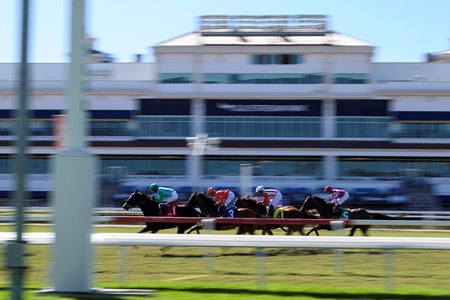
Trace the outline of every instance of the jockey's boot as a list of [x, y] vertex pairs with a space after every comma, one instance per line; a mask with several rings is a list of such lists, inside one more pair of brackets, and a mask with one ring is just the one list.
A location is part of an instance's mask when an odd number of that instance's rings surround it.
[[333, 216], [337, 219], [339, 219], [341, 214], [341, 208], [337, 206], [334, 206], [333, 209]]
[[161, 203], [160, 206], [160, 212], [161, 216], [166, 216], [168, 212], [168, 207], [166, 203]]
[[226, 209], [225, 205], [221, 205], [219, 208], [219, 214], [220, 216], [224, 216], [224, 215], [226, 211]]
[[269, 205], [268, 208], [268, 215], [269, 217], [273, 217], [274, 213], [274, 209], [273, 205]]

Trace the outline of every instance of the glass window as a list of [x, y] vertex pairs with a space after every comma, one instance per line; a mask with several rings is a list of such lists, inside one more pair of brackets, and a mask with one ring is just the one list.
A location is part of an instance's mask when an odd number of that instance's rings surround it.
[[261, 54], [257, 55], [253, 55], [251, 60], [253, 64], [282, 64], [286, 65], [291, 64], [297, 64], [302, 63], [302, 57], [301, 55], [289, 54]]
[[116, 120], [118, 121], [99, 121], [91, 120], [90, 125], [90, 135], [93, 136], [129, 136], [133, 134], [130, 131], [131, 124], [128, 120], [124, 121]]
[[336, 73], [338, 74], [334, 74], [334, 83], [337, 84], [367, 84], [369, 81], [369, 74], [361, 73]]
[[204, 73], [203, 83], [208, 84], [320, 84], [324, 83], [324, 75], [320, 74], [312, 74], [290, 73], [239, 73], [230, 74], [212, 73]]
[[186, 137], [190, 135], [191, 116], [139, 116], [136, 118], [137, 124], [137, 136], [142, 137]]
[[321, 137], [321, 117], [289, 117], [285, 116], [279, 117], [259, 117], [235, 116], [233, 117], [205, 117], [206, 126], [206, 130], [210, 136], [217, 137], [271, 137], [292, 138]]
[[340, 178], [357, 177], [375, 177], [383, 179], [392, 179], [404, 178], [405, 170], [412, 169], [418, 169], [423, 170], [426, 177], [450, 177], [450, 158], [434, 158], [382, 157], [340, 157], [338, 160], [338, 175]]
[[294, 158], [278, 157], [249, 157], [243, 158], [241, 157], [205, 156], [205, 176], [236, 176], [240, 175], [240, 165], [249, 163], [253, 165], [254, 176], [302, 176], [318, 178], [322, 178], [322, 171], [323, 157], [298, 157]]
[[450, 123], [442, 122], [431, 123], [429, 122], [412, 122], [404, 123], [398, 122], [396, 123], [392, 123], [390, 129], [390, 133], [392, 137], [402, 138], [435, 139], [446, 138], [450, 138]]
[[390, 117], [336, 117], [337, 127], [337, 137], [344, 137], [355, 138], [359, 137], [364, 138], [389, 138], [389, 132], [388, 130], [390, 125], [391, 119]]
[[164, 83], [181, 84], [185, 84], [192, 83], [193, 81], [193, 75], [190, 73], [160, 73], [159, 76], [159, 83]]
[[137, 156], [129, 157], [101, 157], [101, 170], [102, 174], [109, 174], [111, 167], [124, 167], [124, 173], [130, 175], [162, 175], [169, 176], [184, 175], [186, 174], [185, 163], [185, 156], [174, 156], [166, 157], [162, 156], [148, 157], [141, 157]]

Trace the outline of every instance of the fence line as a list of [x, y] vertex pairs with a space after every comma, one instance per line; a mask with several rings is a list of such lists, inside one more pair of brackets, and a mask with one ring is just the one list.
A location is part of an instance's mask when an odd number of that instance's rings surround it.
[[[450, 238], [424, 238], [402, 237], [371, 237], [327, 236], [279, 236], [227, 235], [205, 234], [199, 235], [163, 234], [112, 233], [93, 233], [91, 236], [92, 244], [97, 245], [132, 246], [169, 246], [192, 247], [243, 247], [266, 248], [325, 248], [334, 249], [338, 248], [343, 249], [399, 249], [436, 250], [450, 250]], [[31, 233], [24, 233], [24, 240], [29, 244], [52, 244], [55, 238], [54, 233], [44, 232], [35, 232]], [[15, 232], [4, 232], [0, 234], [0, 243], [4, 244], [15, 238]]]

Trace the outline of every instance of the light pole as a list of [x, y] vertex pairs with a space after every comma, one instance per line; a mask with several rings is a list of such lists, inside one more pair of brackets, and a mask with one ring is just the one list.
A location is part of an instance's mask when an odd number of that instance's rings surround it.
[[217, 150], [222, 141], [218, 138], [208, 138], [208, 133], [200, 133], [193, 137], [187, 137], [186, 140], [187, 146], [192, 149], [190, 160], [191, 158], [190, 173], [192, 181], [191, 184], [193, 192], [198, 191], [201, 187], [201, 180], [203, 176], [203, 158], [205, 151], [210, 150]]
[[28, 93], [28, 43], [29, 9], [29, 0], [23, 0], [22, 13], [22, 30], [21, 47], [20, 80], [19, 101], [17, 117], [18, 130], [17, 137], [16, 172], [16, 192], [15, 196], [16, 204], [16, 240], [8, 242], [6, 250], [6, 262], [7, 268], [11, 270], [12, 280], [11, 299], [18, 300], [22, 299], [22, 289], [24, 274], [26, 268], [25, 257], [25, 243], [22, 238], [23, 228], [23, 214], [26, 191], [27, 157], [26, 153], [28, 136], [28, 120], [27, 115]]
[[92, 262], [91, 232], [92, 228], [92, 214], [98, 186], [96, 181], [97, 165], [97, 157], [88, 151], [85, 137], [86, 133], [84, 68], [86, 49], [84, 45], [84, 0], [72, 0], [71, 14], [72, 18], [71, 31], [71, 46], [67, 100], [67, 120], [62, 148], [58, 152], [53, 159], [54, 167], [54, 186], [53, 199], [55, 210], [54, 216], [55, 232], [55, 239], [53, 255], [54, 259], [54, 269], [53, 274], [54, 292], [91, 292]]

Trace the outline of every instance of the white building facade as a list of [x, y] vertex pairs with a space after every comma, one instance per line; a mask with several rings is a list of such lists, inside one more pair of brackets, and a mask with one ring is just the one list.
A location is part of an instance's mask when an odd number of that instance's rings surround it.
[[[137, 189], [147, 189], [151, 182], [176, 187], [185, 198], [195, 188], [205, 189], [210, 186], [231, 188], [239, 193], [239, 178], [242, 164], [252, 164], [254, 186], [263, 185], [278, 188], [285, 193], [285, 202], [298, 203], [309, 193], [321, 194], [324, 184], [348, 189], [352, 195], [349, 203], [372, 206], [403, 206], [411, 203], [413, 194], [420, 194], [432, 208], [449, 206], [450, 151], [450, 62], [398, 63], [372, 63], [374, 45], [328, 28], [327, 17], [320, 15], [301, 15], [295, 16], [206, 16], [200, 18], [198, 30], [164, 42], [154, 46], [156, 63], [99, 63], [87, 65], [87, 105], [90, 114], [89, 127], [90, 149], [100, 157], [102, 174], [108, 191], [102, 201], [107, 205], [120, 205], [114, 198]], [[35, 199], [46, 198], [46, 193], [52, 189], [50, 160], [53, 153], [53, 116], [65, 113], [66, 64], [31, 64], [30, 139], [30, 172], [29, 189]], [[18, 64], [0, 64], [0, 144], [0, 193], [7, 204], [13, 187], [14, 119]], [[221, 140], [220, 148], [195, 156], [185, 140], [201, 134]], [[423, 188], [417, 191], [417, 175]]]

